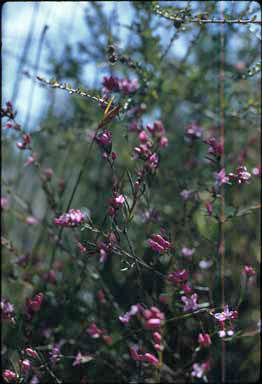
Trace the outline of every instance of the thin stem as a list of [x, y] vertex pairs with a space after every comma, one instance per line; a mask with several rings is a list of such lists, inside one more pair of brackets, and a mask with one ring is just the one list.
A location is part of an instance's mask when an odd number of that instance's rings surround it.
[[[221, 159], [220, 161], [221, 169], [225, 167], [224, 146], [224, 88], [224, 64], [225, 60], [224, 53], [225, 48], [224, 35], [224, 24], [221, 25], [220, 42], [220, 100], [220, 135], [222, 147]], [[221, 306], [224, 307], [225, 301], [224, 273], [225, 269], [225, 236], [224, 232], [225, 212], [224, 214], [225, 206], [224, 190], [224, 186], [222, 183], [221, 188], [221, 206], [219, 227], [220, 229], [220, 236], [219, 253], [221, 260]], [[221, 373], [222, 383], [225, 383], [226, 377], [226, 364], [225, 366], [226, 358], [226, 348], [225, 343], [222, 339], [221, 344], [222, 349], [221, 354]], [[224, 15], [224, 2], [222, 2], [222, 18]]]

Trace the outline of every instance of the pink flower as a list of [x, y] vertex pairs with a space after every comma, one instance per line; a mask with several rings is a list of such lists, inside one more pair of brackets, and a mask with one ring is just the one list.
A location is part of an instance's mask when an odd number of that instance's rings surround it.
[[139, 139], [141, 143], [145, 143], [149, 138], [146, 132], [145, 131], [141, 131], [139, 134]]
[[121, 91], [126, 94], [129, 94], [134, 92], [139, 88], [139, 84], [137, 79], [132, 80], [126, 79], [122, 79], [118, 81], [120, 91]]
[[115, 206], [122, 206], [124, 204], [125, 200], [124, 195], [121, 194], [114, 198], [114, 202]]
[[147, 362], [155, 366], [159, 364], [159, 359], [150, 353], [145, 353], [144, 357]]
[[145, 322], [145, 328], [148, 329], [155, 329], [160, 327], [161, 325], [161, 320], [158, 318], [151, 318]]
[[183, 290], [185, 295], [187, 295], [191, 293], [192, 292], [192, 288], [187, 284], [183, 284], [185, 285], [181, 285], [181, 289]]
[[157, 252], [162, 253], [166, 251], [171, 248], [171, 243], [163, 238], [161, 235], [157, 234], [153, 234], [150, 239], [147, 240], [147, 244], [148, 244], [150, 248]]
[[29, 356], [33, 358], [37, 358], [39, 357], [37, 351], [33, 350], [33, 349], [29, 347], [25, 349], [25, 353]]
[[132, 305], [130, 310], [126, 313], [123, 315], [121, 315], [118, 317], [121, 322], [125, 324], [126, 324], [130, 321], [131, 317], [141, 312], [142, 308], [140, 304], [135, 304], [137, 305]]
[[211, 202], [206, 202], [205, 205], [209, 216], [211, 216], [213, 211], [213, 207]]
[[117, 318], [124, 324], [126, 324], [130, 321], [131, 317], [130, 313], [128, 312], [123, 315], [121, 315]]
[[167, 137], [163, 136], [164, 137], [161, 137], [159, 144], [160, 144], [160, 148], [164, 148], [167, 147], [167, 146], [169, 142]]
[[212, 344], [211, 339], [208, 333], [200, 333], [198, 336], [198, 341], [201, 347], [207, 347]]
[[104, 262], [107, 260], [107, 252], [104, 250], [106, 249], [100, 248], [99, 253], [100, 253], [100, 257], [99, 262], [103, 263]]
[[184, 269], [182, 270], [178, 270], [174, 272], [169, 273], [167, 278], [168, 280], [169, 281], [178, 284], [187, 281], [189, 276], [187, 271]]
[[79, 210], [70, 209], [68, 213], [65, 213], [63, 214], [59, 217], [54, 219], [54, 224], [64, 227], [74, 227], [81, 224], [85, 219], [85, 217], [83, 213]]
[[87, 328], [86, 332], [90, 335], [89, 336], [95, 339], [100, 337], [104, 332], [103, 330], [98, 328], [95, 323], [93, 323]]
[[85, 253], [87, 250], [87, 249], [82, 243], [78, 241], [77, 243], [77, 247], [78, 247], [81, 254]]
[[3, 374], [4, 379], [9, 382], [14, 381], [18, 378], [17, 377], [16, 373], [12, 371], [7, 369], [7, 370], [4, 371]]
[[139, 349], [138, 345], [133, 345], [133, 346], [129, 348], [130, 353], [132, 358], [134, 359], [132, 360], [139, 361], [143, 360], [144, 356], [142, 354], [138, 353]]
[[249, 265], [245, 265], [244, 267], [244, 271], [248, 277], [253, 276], [257, 275], [256, 274], [256, 271], [250, 266]]
[[184, 296], [181, 297], [181, 299], [185, 305], [184, 306], [183, 310], [185, 311], [183, 312], [193, 311], [198, 309], [197, 299], [198, 297], [196, 293], [195, 293], [191, 295], [191, 298]]
[[44, 295], [43, 297], [43, 293], [40, 293], [36, 295], [34, 299], [27, 299], [26, 306], [27, 311], [31, 314], [33, 312], [38, 312], [40, 309]]
[[262, 167], [256, 166], [258, 167], [254, 167], [252, 170], [252, 174], [255, 176], [260, 176], [262, 173]]
[[160, 333], [158, 332], [154, 332], [153, 334], [153, 338], [156, 343], [160, 343], [162, 341], [162, 337]]
[[147, 161], [147, 163], [150, 169], [156, 169], [158, 166], [159, 162], [159, 158], [157, 154], [156, 153], [152, 153], [154, 154], [150, 155]]
[[32, 216], [28, 216], [26, 219], [26, 223], [30, 225], [34, 225], [39, 223], [39, 222], [36, 218]]
[[154, 348], [158, 351], [163, 351], [164, 350], [164, 346], [165, 345], [156, 343], [155, 345], [154, 343]]
[[27, 359], [23, 360], [19, 360], [19, 364], [21, 365], [21, 368], [25, 374], [26, 373], [29, 372], [31, 366], [31, 362]]
[[9, 198], [7, 197], [1, 197], [1, 209], [8, 209], [9, 205]]

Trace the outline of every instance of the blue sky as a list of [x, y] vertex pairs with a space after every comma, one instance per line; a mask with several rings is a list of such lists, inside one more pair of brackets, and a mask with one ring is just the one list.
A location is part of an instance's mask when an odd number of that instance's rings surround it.
[[[36, 59], [37, 49], [44, 25], [48, 26], [42, 51], [38, 75], [51, 79], [50, 66], [48, 62], [50, 51], [48, 45], [52, 47], [55, 57], [58, 58], [62, 56], [65, 44], [76, 45], [76, 42], [87, 39], [88, 31], [84, 18], [84, 9], [90, 6], [88, 2], [74, 1], [62, 1], [56, 2], [40, 1], [38, 2], [6, 2], [3, 7], [2, 18], [2, 90], [3, 102], [11, 100], [18, 69], [18, 65], [30, 27], [32, 17], [34, 10], [36, 15], [34, 32], [31, 37], [32, 41], [26, 63], [22, 68], [33, 74], [33, 67]], [[34, 97], [31, 105], [30, 100], [30, 95], [32, 83], [25, 75], [21, 75], [14, 108], [18, 111], [18, 121], [22, 123], [25, 121], [28, 109], [30, 110], [30, 120], [28, 128], [32, 129], [41, 122], [41, 113], [47, 111], [50, 99], [48, 95], [55, 90], [40, 87], [36, 82], [34, 88]], [[131, 25], [132, 20], [132, 8], [129, 2], [101, 2], [108, 14], [115, 8], [121, 17], [121, 24]], [[92, 85], [97, 69], [97, 62], [85, 65], [82, 78], [85, 86]], [[186, 48], [185, 33], [180, 38], [176, 40], [170, 52], [178, 57], [183, 57]], [[118, 48], [123, 48], [128, 37], [128, 30], [120, 25], [119, 30], [122, 44]], [[161, 34], [161, 41], [165, 47], [173, 32], [164, 30]], [[174, 2], [163, 2], [163, 4], [185, 6], [187, 2], [178, 1]], [[106, 73], [106, 68], [100, 65], [98, 76], [99, 80]], [[248, 2], [237, 2], [240, 9]], [[195, 8], [202, 2], [191, 2]], [[257, 2], [252, 2], [252, 7], [257, 6]], [[252, 26], [253, 30], [257, 28]]]

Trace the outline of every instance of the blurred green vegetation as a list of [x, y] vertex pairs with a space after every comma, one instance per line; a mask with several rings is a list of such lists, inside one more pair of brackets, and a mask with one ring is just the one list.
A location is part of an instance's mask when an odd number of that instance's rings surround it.
[[[76, 209], [88, 208], [93, 224], [107, 233], [112, 229], [111, 221], [105, 217], [112, 192], [112, 172], [96, 144], [88, 154], [89, 135], [94, 132], [103, 116], [103, 109], [90, 99], [72, 95], [65, 96], [65, 91], [53, 90], [54, 104], [65, 104], [58, 112], [52, 107], [43, 120], [40, 129], [31, 132], [33, 150], [38, 156], [41, 166], [52, 169], [54, 173], [50, 183], [57, 203], [55, 211], [50, 208], [36, 168], [23, 165], [28, 153], [17, 154], [12, 136], [2, 140], [2, 196], [10, 197], [10, 208], [2, 213], [2, 236], [13, 243], [20, 257], [28, 254], [28, 262], [23, 267], [15, 263], [16, 255], [2, 247], [2, 295], [10, 300], [18, 311], [22, 309], [26, 299], [41, 290], [45, 295], [44, 306], [30, 325], [34, 347], [50, 344], [42, 335], [42, 329], [49, 328], [53, 330], [52, 341], [66, 340], [63, 349], [63, 355], [76, 355], [79, 350], [88, 354], [98, 354], [95, 360], [74, 368], [70, 359], [62, 359], [54, 372], [65, 382], [78, 382], [85, 375], [89, 382], [139, 381], [134, 370], [135, 363], [129, 359], [128, 341], [137, 341], [138, 337], [120, 324], [118, 315], [129, 310], [130, 306], [142, 300], [147, 306], [156, 305], [164, 309], [167, 318], [179, 316], [182, 309], [170, 298], [167, 305], [159, 304], [159, 294], [167, 292], [172, 296], [172, 290], [165, 281], [145, 268], [141, 268], [142, 292], [135, 267], [121, 272], [127, 265], [121, 256], [114, 253], [104, 265], [98, 261], [99, 255], [81, 255], [76, 246], [77, 239], [88, 247], [88, 243], [104, 239], [103, 235], [88, 230], [64, 229], [60, 247], [53, 241], [60, 231], [53, 224], [53, 218], [65, 211], [83, 162], [89, 157], [71, 206]], [[139, 79], [140, 88], [130, 98], [130, 107], [144, 104], [145, 111], [139, 122], [143, 126], [158, 119], [163, 121], [170, 144], [161, 153], [159, 169], [146, 180], [145, 192], [134, 212], [134, 217], [128, 228], [128, 235], [135, 255], [165, 275], [176, 268], [186, 268], [189, 272], [193, 286], [206, 286], [210, 289], [215, 306], [220, 307], [221, 295], [220, 262], [217, 250], [219, 231], [216, 219], [207, 215], [205, 202], [212, 199], [210, 189], [214, 182], [214, 172], [219, 170], [210, 165], [206, 159], [208, 146], [199, 140], [191, 140], [185, 137], [185, 128], [193, 122], [202, 127], [204, 137], [220, 136], [220, 64], [221, 58], [220, 25], [185, 23], [178, 28], [170, 21], [153, 14], [149, 2], [131, 2], [127, 5], [133, 10], [133, 22], [127, 26], [129, 36], [124, 45], [116, 27], [122, 21], [115, 2], [115, 10], [107, 16], [101, 2], [89, 2], [85, 14], [88, 37], [76, 47], [67, 46], [62, 62], [53, 62], [53, 79], [86, 88], [94, 95], [102, 94], [102, 74]], [[260, 60], [259, 39], [244, 25], [224, 25], [225, 39], [225, 164], [227, 173], [235, 171], [239, 164], [246, 165], [249, 171], [261, 164], [260, 116], [260, 73], [250, 77], [247, 72]], [[225, 302], [234, 309], [239, 299], [244, 265], [251, 264], [258, 273], [248, 287], [245, 298], [240, 306], [236, 329], [247, 333], [257, 328], [260, 300], [260, 222], [259, 209], [253, 209], [240, 216], [233, 214], [238, 210], [258, 206], [261, 201], [260, 177], [254, 175], [250, 184], [225, 186], [225, 215], [232, 215], [225, 224]], [[200, 329], [198, 319], [193, 318], [171, 322], [167, 325], [164, 361], [176, 373], [179, 380], [187, 381], [185, 372], [191, 372], [190, 362]], [[131, 120], [123, 111], [109, 126], [113, 136], [113, 151], [117, 154], [115, 177], [123, 182], [123, 192], [132, 202], [132, 195], [127, 169], [133, 179], [142, 162], [132, 160], [132, 150], [138, 143], [137, 135], [128, 131]], [[227, 343], [227, 380], [253, 382], [259, 377], [260, 355], [258, 335], [251, 337], [239, 337]], [[175, 251], [171, 257], [159, 257], [144, 245], [150, 234], [158, 232], [163, 227], [175, 246]], [[8, 356], [12, 360], [16, 351], [28, 342], [21, 334], [17, 336], [15, 327], [3, 325], [3, 342], [9, 350]], [[113, 344], [108, 346], [90, 338], [84, 331], [93, 320], [106, 329], [113, 339]], [[98, 80], [93, 90], [81, 81], [81, 65], [89, 61], [97, 63]], [[211, 382], [220, 378], [220, 341], [215, 335], [211, 355], [213, 364], [209, 378]], [[53, 268], [50, 264], [55, 247], [55, 260], [63, 261], [63, 267], [57, 274], [57, 285], [43, 281], [43, 274]], [[125, 55], [140, 65], [133, 69], [119, 60], [109, 63], [107, 51], [108, 44], [114, 44], [117, 56]], [[197, 2], [198, 13], [207, 12], [219, 18], [218, 2]], [[176, 55], [176, 39], [184, 36], [185, 56]], [[181, 255], [182, 246], [196, 249], [191, 262]], [[97, 302], [96, 294], [99, 289], [104, 289], [108, 302], [103, 306]], [[39, 219], [40, 225], [30, 226], [24, 222], [29, 213]], [[180, 194], [186, 188], [196, 197], [184, 202]], [[199, 266], [200, 260], [211, 260], [214, 264], [204, 271]], [[143, 218], [156, 209], [160, 220], [147, 220]], [[211, 332], [210, 315], [203, 315], [202, 321]], [[123, 249], [129, 250], [126, 238], [122, 233], [120, 244]], [[228, 2], [227, 11], [234, 17], [234, 5]], [[214, 212], [219, 212], [220, 205], [218, 199], [214, 205]], [[173, 49], [166, 50], [174, 33]], [[59, 184], [64, 179], [65, 190], [60, 193]], [[208, 298], [200, 292], [199, 300], [204, 303]], [[143, 373], [144, 380], [150, 377], [150, 370]], [[73, 48], [78, 50], [78, 56], [72, 54]], [[4, 354], [2, 362], [7, 363], [8, 358]]]

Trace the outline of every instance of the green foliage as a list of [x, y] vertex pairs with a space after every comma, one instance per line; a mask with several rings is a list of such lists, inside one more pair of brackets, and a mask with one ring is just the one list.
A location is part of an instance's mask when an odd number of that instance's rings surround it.
[[[3, 195], [10, 196], [10, 208], [3, 212], [3, 238], [8, 239], [3, 245], [3, 294], [22, 312], [27, 298], [41, 291], [45, 296], [43, 307], [28, 326], [33, 332], [32, 339], [25, 338], [22, 328], [17, 336], [13, 325], [4, 329], [3, 340], [10, 352], [10, 361], [16, 361], [14, 338], [22, 349], [30, 342], [41, 351], [46, 362], [52, 344], [63, 340], [63, 357], [53, 371], [64, 382], [78, 382], [86, 376], [88, 382], [153, 382], [157, 369], [149, 365], [144, 371], [129, 357], [128, 346], [145, 338], [145, 345], [152, 350], [151, 340], [137, 320], [134, 329], [123, 326], [117, 318], [138, 302], [148, 306], [157, 305], [166, 313], [164, 364], [162, 380], [187, 382], [190, 376], [197, 354], [197, 337], [203, 327], [212, 334], [212, 368], [209, 380], [220, 380], [221, 341], [213, 327], [213, 319], [205, 307], [221, 309], [220, 240], [221, 189], [215, 183], [214, 173], [221, 170], [220, 162], [213, 164], [207, 161], [208, 145], [201, 140], [190, 139], [185, 134], [186, 127], [193, 122], [202, 127], [204, 138], [220, 136], [221, 112], [221, 31], [219, 26], [200, 22], [218, 15], [218, 2], [202, 2], [196, 12], [188, 6], [164, 6], [157, 2], [127, 2], [133, 13], [133, 23], [129, 25], [129, 37], [124, 45], [116, 27], [121, 21], [121, 13], [108, 15], [102, 2], [89, 2], [84, 15], [89, 37], [78, 43], [78, 58], [72, 54], [74, 46], [67, 46], [61, 63], [53, 61], [53, 79], [37, 78], [39, 83], [48, 86], [58, 100], [67, 94], [65, 112], [55, 112], [52, 105], [39, 130], [31, 132], [33, 152], [37, 153], [41, 169], [51, 168], [54, 173], [49, 184], [44, 182], [38, 167], [23, 167], [27, 155], [16, 153], [9, 136], [2, 148], [3, 162]], [[259, 53], [256, 39], [245, 26], [226, 25], [224, 32], [224, 91], [225, 163], [226, 173], [235, 172], [239, 164], [246, 165], [249, 171], [260, 165], [259, 119], [260, 115]], [[259, 216], [260, 200], [259, 177], [253, 176], [250, 184], [225, 185], [225, 302], [231, 308], [238, 308], [243, 266], [250, 263], [256, 270], [259, 283]], [[244, 335], [255, 328], [258, 317], [259, 290], [255, 279], [250, 284], [238, 310], [240, 314], [236, 327], [242, 333], [228, 340], [228, 380], [254, 381], [258, 376], [259, 353], [254, 336]], [[159, 167], [147, 175], [143, 182], [141, 195], [134, 204], [134, 183], [144, 161], [132, 159], [134, 147], [140, 144], [136, 135], [128, 130], [133, 119], [145, 128], [147, 124], [162, 119], [170, 145], [161, 151]], [[193, 288], [209, 287], [211, 295], [201, 288], [199, 295], [203, 310], [200, 315], [184, 314], [179, 290], [165, 281], [167, 274], [181, 268], [188, 269]], [[102, 97], [102, 75], [137, 78], [140, 86], [132, 95], [116, 94], [109, 112], [120, 106], [115, 116], [107, 119], [100, 104], [108, 105], [109, 100]], [[72, 197], [71, 208], [86, 210], [86, 222], [81, 228], [66, 228], [62, 231], [54, 226], [53, 219], [66, 211]], [[94, 134], [103, 124], [112, 132], [112, 149], [117, 155], [115, 168], [111, 167], [101, 155], [100, 149], [92, 139]], [[146, 246], [146, 240], [162, 228], [175, 250], [161, 257]], [[116, 184], [118, 191], [126, 196], [125, 211], [114, 220], [107, 213], [112, 192]], [[99, 261], [99, 241], [105, 242], [112, 231], [120, 244], [104, 264]], [[85, 330], [94, 321], [112, 337], [112, 344], [90, 338]], [[85, 62], [96, 62], [99, 81], [90, 87], [81, 75]], [[195, 248], [192, 260], [185, 259], [181, 251], [183, 247]], [[87, 356], [78, 367], [71, 366], [78, 351]], [[56, 284], [43, 278], [51, 269], [56, 271]], [[40, 223], [34, 227], [25, 222], [28, 215], [36, 216]], [[135, 119], [130, 117], [130, 109], [140, 107], [142, 114]], [[99, 290], [105, 291], [106, 303], [101, 305], [96, 295]], [[210, 260], [212, 264], [208, 270], [202, 270], [198, 264], [203, 260]], [[28, 254], [27, 264], [17, 264], [17, 258]], [[189, 200], [182, 200], [181, 193], [184, 189], [191, 192]], [[169, 38], [174, 32], [179, 33], [166, 52]], [[76, 245], [78, 240], [88, 249], [82, 254]], [[160, 304], [159, 294], [167, 294], [167, 304]], [[208, 215], [206, 202], [213, 202], [213, 213]], [[225, 18], [236, 18], [229, 5]], [[44, 329], [52, 330], [50, 338], [45, 338], [42, 333]], [[44, 373], [42, 382], [50, 382], [50, 373]], [[200, 23], [187, 23], [192, 17]], [[184, 50], [183, 56], [179, 51], [179, 43]], [[15, 252], [7, 241], [14, 243]], [[105, 68], [100, 69], [99, 64], [104, 63]]]

